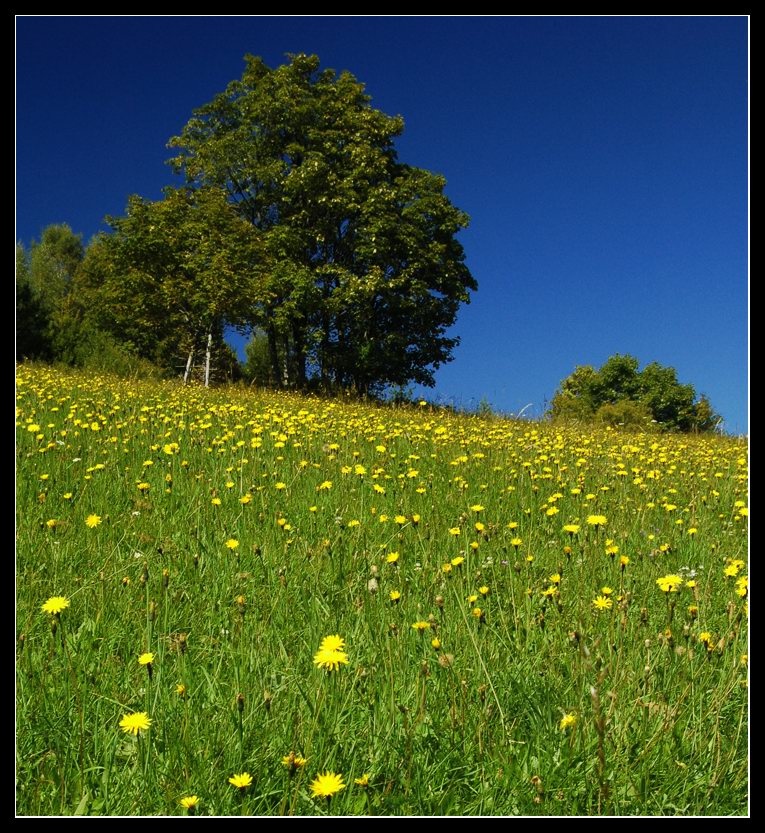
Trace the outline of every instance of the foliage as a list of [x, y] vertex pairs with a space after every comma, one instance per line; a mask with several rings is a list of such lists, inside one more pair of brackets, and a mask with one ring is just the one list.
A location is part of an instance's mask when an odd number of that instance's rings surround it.
[[248, 316], [258, 263], [257, 242], [254, 238], [252, 226], [241, 219], [218, 189], [203, 188], [193, 191], [168, 189], [163, 200], [154, 203], [132, 196], [125, 218], [109, 218], [115, 233], [101, 238], [99, 242], [103, 256], [90, 285], [98, 295], [105, 327], [139, 355], [171, 370], [207, 352], [208, 340], [219, 355], [224, 356], [223, 335], [225, 325], [240, 325]]
[[41, 296], [32, 286], [26, 252], [21, 244], [17, 244], [16, 251], [16, 356], [18, 360], [27, 359], [51, 359], [50, 328], [50, 314]]
[[552, 401], [549, 413], [554, 419], [595, 420], [611, 424], [646, 430], [649, 420], [664, 430], [674, 430], [682, 432], [715, 430], [721, 420], [712, 410], [708, 399], [703, 395], [697, 403], [694, 386], [679, 384], [674, 368], [662, 366], [656, 362], [649, 364], [640, 372], [638, 360], [630, 355], [617, 355], [610, 357], [598, 371], [590, 366], [578, 366], [570, 376], [563, 380]]
[[464, 263], [464, 251], [455, 236], [469, 219], [444, 196], [444, 178], [398, 162], [392, 141], [403, 131], [403, 121], [372, 108], [362, 86], [351, 74], [320, 70], [317, 56], [293, 55], [289, 63], [272, 71], [261, 59], [247, 56], [244, 75], [197, 112], [181, 133], [169, 142], [180, 153], [170, 161], [194, 188], [210, 186], [224, 190], [240, 214], [258, 231], [266, 256], [248, 323], [267, 334], [272, 379], [304, 387], [311, 376], [326, 385], [356, 388], [360, 392], [411, 381], [432, 385], [434, 369], [448, 360], [457, 341], [446, 334], [476, 283]]

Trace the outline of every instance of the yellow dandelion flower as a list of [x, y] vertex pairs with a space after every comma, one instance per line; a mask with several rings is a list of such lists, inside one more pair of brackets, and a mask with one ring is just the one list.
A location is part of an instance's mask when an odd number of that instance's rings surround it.
[[228, 779], [229, 783], [240, 790], [244, 790], [252, 784], [252, 777], [247, 771], [239, 774], [234, 775]]
[[126, 715], [122, 718], [119, 725], [126, 734], [132, 734], [137, 737], [140, 732], [148, 730], [152, 722], [149, 718], [147, 712], [139, 712]]
[[66, 597], [56, 596], [48, 599], [42, 606], [42, 611], [51, 615], [59, 615], [64, 610], [69, 607], [70, 603]]
[[324, 798], [329, 799], [347, 786], [343, 782], [343, 775], [330, 772], [318, 775], [316, 779], [310, 785], [313, 797]]
[[101, 516], [94, 514], [89, 514], [85, 522], [88, 527], [92, 529], [100, 525], [102, 521]]
[[565, 731], [575, 726], [577, 722], [577, 716], [571, 713], [566, 713], [561, 720], [559, 726], [561, 731]]
[[239, 547], [239, 540], [231, 538], [225, 542], [225, 546], [232, 551]]
[[349, 664], [349, 660], [347, 654], [341, 650], [330, 650], [320, 648], [318, 652], [314, 655], [313, 662], [317, 667], [329, 671], [335, 671], [339, 670], [340, 666]]
[[669, 593], [677, 592], [680, 587], [683, 583], [683, 579], [677, 575], [668, 575], [658, 578], [656, 582], [662, 592]]
[[193, 815], [196, 808], [199, 802], [199, 798], [195, 795], [191, 795], [180, 799], [179, 804], [187, 810], [189, 815]]

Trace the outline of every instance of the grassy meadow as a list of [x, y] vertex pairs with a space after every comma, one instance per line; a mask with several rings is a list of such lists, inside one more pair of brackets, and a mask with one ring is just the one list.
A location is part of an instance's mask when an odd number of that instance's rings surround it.
[[713, 436], [645, 435], [453, 414], [426, 404], [396, 408], [276, 393], [141, 383], [34, 366], [17, 368], [16, 741], [18, 815], [596, 815], [740, 815], [748, 813], [747, 446], [742, 440]]

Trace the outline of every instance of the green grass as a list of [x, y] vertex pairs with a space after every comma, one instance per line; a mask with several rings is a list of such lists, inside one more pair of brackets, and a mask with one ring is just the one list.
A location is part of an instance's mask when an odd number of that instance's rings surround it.
[[[24, 366], [19, 369], [17, 427], [17, 812], [21, 815], [182, 815], [182, 797], [198, 795], [197, 814], [740, 815], [748, 812], [747, 622], [740, 578], [747, 553], [747, 447], [731, 438], [633, 435], [458, 416], [427, 407], [393, 409], [272, 394], [140, 384]], [[313, 664], [321, 640], [332, 633], [344, 637], [349, 662], [328, 673]], [[312, 797], [310, 783], [326, 771], [342, 774], [346, 787], [329, 801]], [[120, 730], [121, 718], [146, 711], [152, 726], [137, 737]], [[57, 618], [40, 610], [51, 596], [65, 596], [71, 603]], [[677, 592], [664, 594], [655, 580], [671, 573], [686, 579]], [[281, 760], [292, 751], [308, 760], [291, 776]], [[597, 614], [593, 601], [608, 586], [613, 606]], [[228, 778], [250, 772], [252, 786], [237, 791]], [[155, 654], [151, 676], [137, 658], [147, 650]], [[544, 596], [555, 573], [561, 575], [557, 595]], [[587, 525], [593, 514], [607, 516], [603, 530]], [[574, 729], [559, 728], [564, 713], [576, 716]], [[446, 574], [442, 567], [462, 554], [465, 560]], [[561, 529], [572, 522], [582, 527], [573, 537]], [[94, 529], [84, 523], [90, 514], [102, 518]], [[368, 773], [368, 788], [353, 783]], [[620, 550], [606, 555], [606, 539]]]

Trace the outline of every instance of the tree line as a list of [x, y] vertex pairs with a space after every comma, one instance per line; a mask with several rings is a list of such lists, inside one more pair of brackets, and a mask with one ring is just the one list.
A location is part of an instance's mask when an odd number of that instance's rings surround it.
[[349, 73], [322, 69], [317, 56], [291, 55], [287, 64], [271, 70], [260, 58], [246, 55], [244, 74], [199, 110], [168, 144], [175, 154], [169, 162], [184, 184], [167, 189], [159, 202], [131, 196], [124, 216], [107, 218], [111, 232], [97, 235], [87, 246], [65, 225], [50, 226], [28, 252], [17, 247], [17, 356], [79, 362], [88, 355], [142, 363], [189, 378], [196, 366], [203, 365], [205, 381], [236, 362], [223, 337], [230, 327], [257, 334], [250, 348], [252, 374], [275, 387], [350, 389], [366, 394], [414, 382], [432, 386], [435, 369], [450, 360], [458, 340], [448, 334], [460, 307], [477, 288], [457, 236], [469, 220], [444, 194], [444, 177], [400, 162], [393, 142], [403, 132], [403, 120], [373, 108], [362, 84]]

